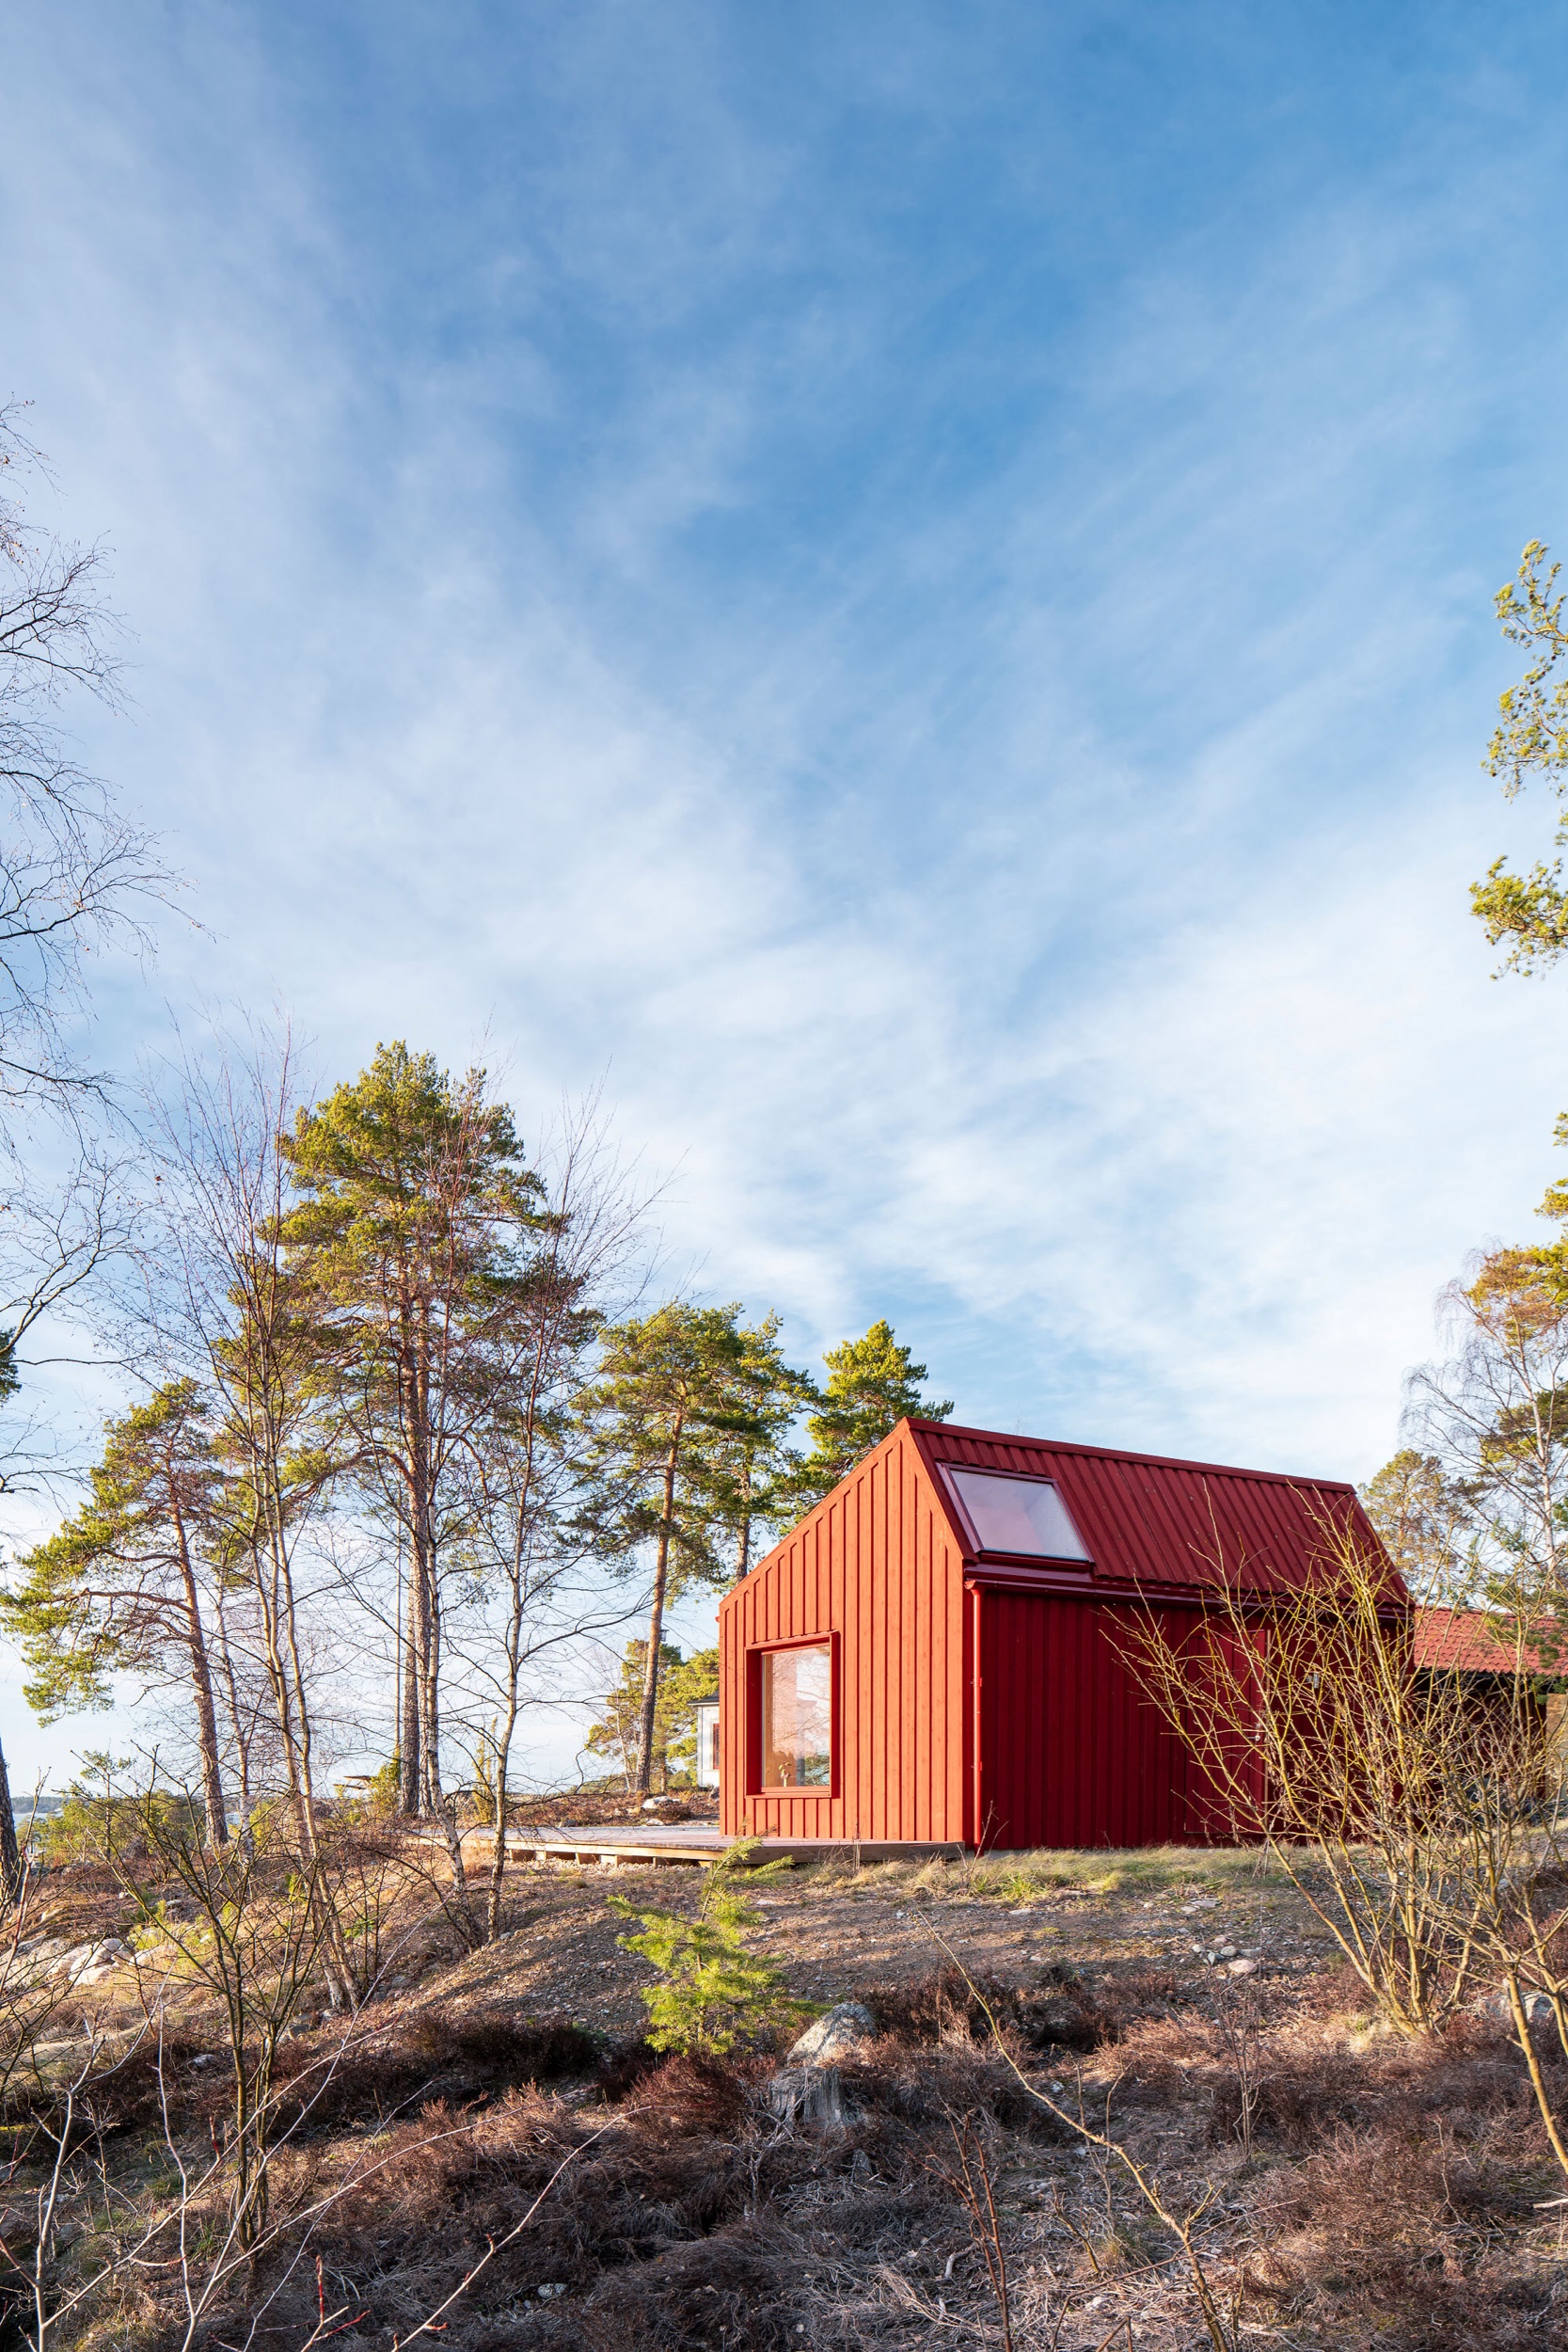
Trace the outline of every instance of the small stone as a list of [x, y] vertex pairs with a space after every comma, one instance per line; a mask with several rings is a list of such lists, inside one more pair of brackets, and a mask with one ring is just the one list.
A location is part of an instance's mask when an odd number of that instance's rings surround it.
[[1227, 1972], [1234, 1977], [1246, 1977], [1258, 1972], [1260, 1963], [1255, 1958], [1241, 1957], [1230, 1960], [1227, 1964]]
[[[1549, 2049], [1557, 2045], [1554, 2012], [1549, 1997], [1540, 1990], [1522, 1993], [1521, 1999], [1532, 2043]], [[1516, 2038], [1513, 2013], [1507, 1991], [1504, 1987], [1483, 2000], [1482, 2011]]]
[[807, 2065], [780, 2069], [764, 2085], [768, 2109], [779, 2122], [789, 2124], [799, 2122], [813, 2122], [835, 2129], [843, 2128], [847, 2121], [838, 2069]]
[[868, 2010], [857, 2002], [838, 2003], [806, 2028], [788, 2051], [788, 2062], [795, 2066], [832, 2066], [856, 2054], [861, 2044], [876, 2036], [876, 2023]]

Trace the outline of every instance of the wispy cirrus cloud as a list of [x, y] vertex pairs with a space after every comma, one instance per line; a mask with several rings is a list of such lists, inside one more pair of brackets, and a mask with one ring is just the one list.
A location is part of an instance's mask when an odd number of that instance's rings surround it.
[[205, 6], [140, 19], [74, 0], [12, 34], [13, 132], [4, 158], [10, 380], [30, 394], [77, 530], [110, 527], [139, 644], [135, 721], [89, 736], [191, 871], [209, 934], [169, 933], [159, 976], [111, 979], [105, 1015], [125, 1058], [161, 1035], [166, 996], [285, 997], [337, 1072], [387, 1034], [506, 1059], [522, 1115], [604, 1073], [628, 1144], [675, 1174], [663, 1209], [672, 1253], [720, 1294], [782, 1307], [801, 1357], [888, 1311], [969, 1419], [1323, 1471], [1364, 1473], [1393, 1442], [1402, 1371], [1427, 1347], [1430, 1296], [1474, 1239], [1520, 1228], [1544, 1183], [1563, 1080], [1554, 986], [1492, 985], [1463, 884], [1540, 817], [1498, 804], [1474, 765], [1506, 664], [1486, 604], [1524, 537], [1557, 527], [1560, 156], [1532, 95], [1568, 45], [1557, 29], [1315, 12], [1104, 10], [804, 9], [789, 32], [747, 8], [308, 9]]

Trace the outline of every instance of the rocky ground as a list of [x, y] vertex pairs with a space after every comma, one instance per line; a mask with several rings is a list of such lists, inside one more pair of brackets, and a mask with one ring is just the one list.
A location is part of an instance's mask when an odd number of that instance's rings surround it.
[[[1172, 1999], [1206, 2003], [1215, 1994], [1215, 1976], [1278, 1987], [1337, 1959], [1333, 1940], [1284, 1882], [1256, 1873], [1249, 1859], [1173, 1857], [1152, 1894], [1153, 1861], [1136, 1869], [1085, 1856], [1081, 1882], [1035, 1879], [1022, 1865], [873, 1865], [852, 1874], [828, 1867], [803, 1868], [759, 1890], [760, 1944], [780, 1958], [793, 1988], [808, 2000], [833, 2002], [867, 1979], [924, 1977], [957, 1956], [966, 1966], [1023, 1982], [1043, 1963], [1115, 1971], [1157, 1963], [1170, 1977]], [[625, 1924], [605, 1904], [609, 1891], [660, 1903], [687, 1900], [697, 1873], [688, 1865], [643, 1870], [620, 1867], [613, 1871], [529, 1870], [515, 1880], [515, 1924], [500, 1945], [467, 1961], [427, 1996], [443, 2000], [460, 1983], [467, 1996], [562, 2006], [593, 2026], [620, 2035], [637, 2029], [642, 2017], [637, 1989], [648, 1972], [619, 1947]]]

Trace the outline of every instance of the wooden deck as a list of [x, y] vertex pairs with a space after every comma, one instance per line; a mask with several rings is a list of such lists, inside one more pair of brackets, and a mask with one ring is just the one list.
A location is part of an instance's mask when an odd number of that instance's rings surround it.
[[[508, 1861], [531, 1862], [536, 1867], [593, 1867], [605, 1869], [665, 1867], [707, 1867], [721, 1858], [737, 1840], [708, 1825], [614, 1829], [564, 1827], [549, 1831], [509, 1829], [506, 1838]], [[834, 1842], [786, 1838], [766, 1838], [756, 1841], [748, 1862], [752, 1867], [778, 1859], [805, 1862], [832, 1858], [866, 1862], [961, 1858], [962, 1846], [893, 1841]], [[483, 1868], [493, 1851], [493, 1832], [478, 1829], [466, 1832], [462, 1842], [466, 1868]]]

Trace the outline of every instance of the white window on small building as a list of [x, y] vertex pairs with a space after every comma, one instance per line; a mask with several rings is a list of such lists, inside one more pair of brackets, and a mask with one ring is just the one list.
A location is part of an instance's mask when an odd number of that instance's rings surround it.
[[697, 1703], [695, 1710], [696, 1754], [696, 1778], [699, 1788], [718, 1788], [721, 1784], [720, 1700], [715, 1698]]

